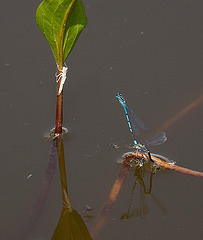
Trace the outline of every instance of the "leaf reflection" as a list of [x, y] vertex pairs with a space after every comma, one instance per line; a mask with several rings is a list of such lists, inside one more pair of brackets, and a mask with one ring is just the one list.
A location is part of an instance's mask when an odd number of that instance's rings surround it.
[[90, 240], [92, 239], [84, 222], [80, 215], [72, 208], [72, 206], [68, 193], [67, 183], [66, 176], [65, 162], [64, 153], [63, 139], [60, 137], [56, 139], [57, 145], [58, 159], [60, 172], [60, 176], [62, 192], [62, 198], [63, 206], [59, 221], [57, 226], [52, 237], [52, 240]]
[[90, 240], [92, 239], [84, 222], [80, 215], [73, 209], [72, 210], [70, 213], [67, 209], [68, 208], [63, 207], [59, 221], [52, 238], [52, 240]]

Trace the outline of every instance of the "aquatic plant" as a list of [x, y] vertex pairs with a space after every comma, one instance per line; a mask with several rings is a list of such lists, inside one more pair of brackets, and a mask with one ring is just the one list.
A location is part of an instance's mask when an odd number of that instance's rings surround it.
[[63, 88], [66, 78], [68, 67], [64, 64], [66, 59], [69, 55], [73, 48], [80, 34], [87, 23], [87, 19], [86, 17], [84, 8], [81, 0], [44, 0], [39, 6], [36, 12], [36, 21], [41, 31], [46, 38], [50, 46], [56, 62], [57, 70], [56, 76], [57, 88], [56, 118], [55, 125], [55, 134], [62, 134], [63, 110]]

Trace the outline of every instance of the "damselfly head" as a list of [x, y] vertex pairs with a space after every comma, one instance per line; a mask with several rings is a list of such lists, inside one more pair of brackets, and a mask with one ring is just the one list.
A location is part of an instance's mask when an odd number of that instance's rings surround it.
[[123, 104], [125, 103], [125, 99], [123, 98], [122, 93], [118, 93], [117, 92], [116, 97], [122, 105]]

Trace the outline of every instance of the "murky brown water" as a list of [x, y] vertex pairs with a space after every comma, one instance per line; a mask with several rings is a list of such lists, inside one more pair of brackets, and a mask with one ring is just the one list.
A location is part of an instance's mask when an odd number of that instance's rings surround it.
[[[88, 22], [67, 62], [69, 68], [68, 77], [64, 92], [64, 126], [70, 130], [64, 141], [64, 148], [67, 173], [69, 195], [74, 209], [80, 214], [90, 230], [96, 218], [109, 194], [121, 168], [117, 161], [128, 150], [120, 148], [115, 150], [110, 144], [126, 145], [132, 142], [123, 110], [115, 97], [116, 92], [122, 92], [131, 108], [145, 123], [149, 128], [148, 132], [137, 139], [141, 141], [151, 136], [170, 119], [202, 95], [203, 83], [202, 50], [202, 1], [84, 1]], [[3, 1], [1, 5], [2, 12], [1, 16], [2, 32], [0, 104], [1, 110], [1, 141], [0, 145], [1, 153], [0, 184], [1, 193], [0, 206], [0, 239], [15, 239], [31, 218], [44, 183], [49, 160], [49, 155], [52, 143], [45, 140], [43, 135], [54, 126], [55, 110], [55, 62], [48, 44], [35, 23], [35, 11], [41, 1]], [[132, 200], [132, 207], [128, 210], [135, 179], [133, 169], [127, 177], [103, 227], [97, 237], [98, 240], [109, 239], [123, 240], [138, 239], [202, 239], [202, 179], [168, 171], [157, 173], [153, 178], [152, 195], [145, 195], [146, 201], [141, 198], [140, 184], [136, 185]], [[168, 137], [167, 143], [149, 149], [174, 160], [178, 165], [202, 171], [202, 102], [165, 130]], [[58, 222], [61, 211], [61, 191], [59, 171], [57, 164], [43, 210], [34, 227], [26, 239], [51, 239]], [[149, 186], [150, 172], [144, 176], [145, 185]], [[145, 203], [145, 212], [137, 216], [138, 210]], [[121, 219], [128, 211], [130, 219]], [[87, 205], [93, 209], [85, 212]], [[89, 215], [93, 217], [88, 219], [84, 216]]]

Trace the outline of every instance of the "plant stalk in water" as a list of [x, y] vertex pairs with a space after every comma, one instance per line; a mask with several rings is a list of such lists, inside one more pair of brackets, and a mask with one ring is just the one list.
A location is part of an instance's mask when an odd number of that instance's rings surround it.
[[65, 82], [66, 78], [67, 68], [64, 64], [65, 60], [69, 55], [73, 48], [80, 34], [87, 23], [87, 21], [84, 8], [81, 0], [44, 0], [39, 6], [36, 13], [36, 21], [41, 31], [46, 38], [51, 48], [52, 52], [54, 56], [57, 67], [56, 82], [57, 80], [57, 94], [56, 113], [55, 130], [55, 134], [57, 135], [62, 133], [63, 113], [63, 86]]
[[[56, 114], [55, 129], [55, 134], [61, 134], [62, 132], [63, 116], [63, 90], [60, 95], [57, 95], [56, 110]], [[57, 91], [58, 91], [60, 83], [58, 81], [57, 87]]]

